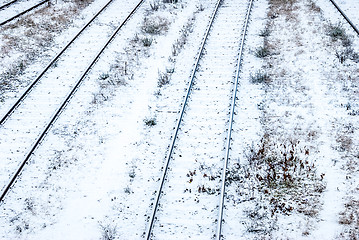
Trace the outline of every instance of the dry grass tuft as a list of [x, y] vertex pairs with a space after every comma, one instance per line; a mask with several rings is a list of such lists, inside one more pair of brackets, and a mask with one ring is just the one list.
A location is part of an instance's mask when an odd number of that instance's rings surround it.
[[280, 216], [287, 216], [298, 213], [311, 218], [316, 217], [321, 208], [320, 197], [326, 186], [324, 179], [324, 174], [318, 174], [314, 161], [310, 161], [310, 150], [306, 147], [301, 146], [298, 141], [292, 139], [288, 139], [279, 144], [277, 139], [275, 139], [268, 134], [265, 134], [259, 143], [251, 147], [246, 154], [246, 163], [236, 164], [229, 170], [227, 179], [230, 185], [235, 186], [237, 197], [233, 197], [234, 204], [240, 204], [244, 202], [252, 202], [254, 205], [246, 210], [247, 219], [244, 221], [248, 232], [253, 232], [260, 233], [265, 235], [276, 229], [276, 219]]
[[320, 7], [312, 0], [308, 0], [307, 6], [308, 6], [310, 10], [316, 13], [321, 13], [322, 11]]
[[267, 14], [268, 19], [274, 19], [281, 15], [285, 17], [286, 21], [297, 21], [298, 15], [294, 12], [299, 8], [296, 4], [298, 0], [271, 0], [269, 1], [270, 9]]
[[143, 32], [148, 34], [157, 35], [167, 32], [170, 23], [169, 22], [167, 19], [159, 16], [147, 16], [149, 17], [145, 17], [143, 22], [142, 29]]
[[359, 239], [359, 201], [355, 199], [351, 198], [350, 198], [345, 205], [344, 204], [345, 210], [341, 212], [340, 211], [338, 223], [345, 226], [344, 231], [339, 235], [339, 239]]

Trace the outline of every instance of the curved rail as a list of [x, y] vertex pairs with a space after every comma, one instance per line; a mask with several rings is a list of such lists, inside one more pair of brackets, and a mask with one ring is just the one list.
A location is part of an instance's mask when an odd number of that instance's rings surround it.
[[335, 7], [341, 14], [350, 25], [359, 36], [359, 31], [349, 18], [347, 16], [334, 1], [335, 0], [330, 0], [331, 2]]
[[36, 8], [46, 3], [47, 2], [51, 1], [49, 0], [45, 0], [37, 4], [22, 12], [16, 15], [11, 18], [4, 21], [0, 23], [0, 27], [1, 26], [19, 17]]
[[9, 6], [18, 1], [19, 0], [13, 0], [9, 2], [1, 6], [0, 5], [0, 10], [1, 10]]
[[65, 46], [50, 62], [37, 77], [29, 86], [18, 99], [13, 105], [1, 119], [0, 122], [0, 126], [3, 124], [19, 105], [31, 91], [32, 89], [49, 69], [60, 57], [69, 47], [81, 34], [98, 16], [101, 13], [106, 9], [113, 0], [111, 0], [105, 4], [92, 18], [88, 23], [84, 25], [80, 31], [68, 42]]
[[186, 107], [192, 87], [194, 82], [195, 74], [198, 68], [201, 57], [204, 51], [204, 47], [213, 23], [220, 4], [222, 0], [218, 0], [213, 13], [211, 17], [209, 25], [207, 29], [201, 45], [199, 53], [197, 56], [195, 65], [191, 75], [191, 77], [184, 101], [182, 104], [182, 108], [180, 112], [180, 116], [177, 122], [171, 144], [169, 148], [169, 152], [167, 156], [165, 165], [162, 176], [160, 180], [160, 184], [159, 188], [156, 192], [155, 203], [151, 205], [153, 205], [152, 213], [150, 217], [149, 226], [145, 234], [146, 234], [145, 239], [150, 240], [157, 210], [159, 205], [159, 202], [167, 173], [169, 165], [172, 155], [174, 147], [180, 127]]
[[248, 25], [250, 13], [253, 5], [253, 0], [250, 0], [248, 10], [246, 16], [242, 38], [240, 45], [235, 80], [235, 84], [233, 92], [231, 107], [230, 116], [227, 139], [226, 142], [226, 146], [223, 170], [222, 171], [221, 185], [221, 189], [219, 209], [219, 214], [217, 224], [217, 228], [216, 239], [222, 239], [222, 228], [223, 218], [224, 202], [225, 190], [226, 178], [226, 174], [228, 166], [231, 138], [232, 128], [233, 124], [235, 107], [239, 82], [239, 76], [241, 69], [241, 64], [243, 52], [244, 43]]
[[17, 179], [25, 165], [31, 157], [34, 152], [45, 137], [50, 129], [61, 114], [76, 92], [86, 76], [104, 51], [112, 41], [120, 30], [128, 21], [142, 4], [146, 0], [141, 0], [134, 8], [129, 14], [126, 18], [116, 29], [95, 57], [91, 62], [77, 82], [76, 84], [63, 102], [45, 128], [41, 135], [37, 140], [16, 172], [2, 193], [0, 197], [0, 202], [4, 201], [4, 198], [11, 188]]

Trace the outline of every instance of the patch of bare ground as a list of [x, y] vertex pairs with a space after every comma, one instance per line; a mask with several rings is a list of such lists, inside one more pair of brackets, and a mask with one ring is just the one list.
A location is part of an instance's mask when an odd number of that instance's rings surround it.
[[[53, 45], [54, 38], [64, 30], [68, 28], [69, 24], [77, 17], [80, 11], [90, 4], [93, 0], [76, 0], [62, 5], [65, 7], [60, 8], [55, 4], [49, 4], [13, 22], [0, 27], [1, 31], [0, 60], [6, 59], [12, 55], [16, 55], [20, 56], [10, 66], [6, 66], [0, 76], [0, 100], [4, 100], [4, 93], [13, 90], [19, 85], [23, 84], [19, 77], [31, 62], [37, 59], [39, 56]], [[19, 34], [20, 31], [24, 34]]]
[[286, 21], [297, 21], [297, 15], [296, 11], [298, 10], [297, 0], [269, 0], [270, 8], [267, 14], [267, 17], [272, 20], [280, 16], [284, 16]]

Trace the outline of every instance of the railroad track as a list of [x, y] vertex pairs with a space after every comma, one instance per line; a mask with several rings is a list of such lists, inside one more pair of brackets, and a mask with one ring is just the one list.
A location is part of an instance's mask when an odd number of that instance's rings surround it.
[[19, 0], [13, 0], [0, 6], [0, 10], [4, 9], [8, 7], [14, 3], [18, 1]]
[[330, 1], [334, 6], [338, 12], [342, 15], [346, 22], [352, 27], [355, 32], [359, 35], [359, 31], [357, 27], [355, 25], [349, 18], [345, 13], [334, 0], [330, 0]]
[[13, 5], [13, 6], [15, 10], [17, 13], [13, 15], [13, 16], [9, 18], [9, 17], [5, 19], [6, 18], [2, 19], [0, 17], [0, 26], [5, 25], [5, 24], [10, 22], [31, 11], [45, 4], [50, 2], [50, 0], [44, 0], [33, 5], [20, 12], [16, 11], [15, 7], [16, 8], [18, 8], [18, 6], [15, 6], [17, 2], [17, 0], [14, 0], [0, 7], [0, 11], [6, 11], [3, 9], [5, 9]]
[[[3, 201], [6, 195], [18, 178], [22, 170], [44, 138], [52, 126], [65, 108], [89, 72], [107, 47], [126, 23], [140, 7], [144, 1], [132, 0], [122, 4], [118, 1], [120, 8], [113, 2], [109, 7], [110, 1], [104, 7], [76, 36], [50, 63], [2, 119], [0, 129], [0, 148], [1, 156], [0, 177], [1, 191], [0, 202]], [[113, 21], [119, 26], [113, 31], [112, 28]], [[109, 35], [107, 39], [98, 41]], [[96, 18], [96, 25], [92, 22]]]
[[145, 239], [202, 239], [222, 239], [223, 212], [224, 206], [226, 170], [227, 165], [237, 88], [243, 47], [252, 1], [219, 0], [217, 3], [195, 64], [187, 92], [174, 133], [166, 161], [152, 208], [152, 213], [148, 217], [149, 224], [145, 233]]

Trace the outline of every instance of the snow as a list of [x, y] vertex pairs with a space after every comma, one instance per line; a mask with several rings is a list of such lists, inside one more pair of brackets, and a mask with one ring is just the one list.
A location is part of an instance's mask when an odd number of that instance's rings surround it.
[[[245, 10], [248, 4], [234, 1], [223, 2], [223, 8], [219, 10], [208, 40], [205, 46], [205, 53], [200, 62], [198, 72], [195, 76], [194, 88], [191, 93], [183, 122], [177, 138], [170, 164], [170, 168], [161, 199], [161, 206], [158, 212], [153, 232], [154, 238], [163, 239], [190, 239], [193, 235], [197, 239], [210, 239], [215, 233], [215, 220], [217, 216], [218, 194], [216, 189], [218, 182], [210, 178], [218, 174], [224, 154], [224, 146], [228, 117], [228, 107], [230, 103], [230, 94], [233, 87], [233, 71], [236, 61], [242, 26], [242, 22], [235, 19], [244, 19]], [[210, 193], [199, 194], [199, 188]], [[232, 30], [230, 34], [224, 31], [227, 27]], [[220, 40], [211, 36], [222, 36]], [[234, 10], [239, 10], [240, 15]], [[209, 177], [203, 177], [205, 173]]]
[[[359, 17], [357, 13], [358, 13], [359, 9], [359, 1], [357, 0], [350, 1], [346, 0], [338, 0], [334, 2], [342, 9], [342, 10], [358, 29], [359, 19]], [[334, 14], [331, 16], [334, 17]], [[333, 7], [334, 9], [334, 6]]]
[[[258, 105], [267, 102], [263, 107], [271, 117], [264, 126], [268, 128], [270, 135], [277, 136], [279, 142], [288, 135], [292, 138], [296, 139], [309, 146], [314, 143], [314, 158], [317, 165], [317, 171], [325, 174], [327, 188], [321, 200], [322, 208], [317, 220], [298, 215], [293, 215], [286, 217], [279, 215], [276, 221], [278, 230], [271, 233], [271, 238], [280, 238], [284, 236], [295, 239], [307, 238], [305, 227], [312, 233], [307, 237], [311, 239], [336, 239], [342, 229], [338, 222], [338, 216], [344, 203], [345, 191], [341, 190], [345, 185], [346, 173], [342, 171], [341, 167], [332, 163], [343, 157], [333, 148], [336, 133], [333, 134], [339, 123], [348, 118], [346, 112], [338, 108], [336, 101], [345, 100], [337, 93], [342, 93], [342, 86], [326, 73], [327, 69], [335, 68], [338, 64], [337, 59], [327, 49], [323, 49], [323, 36], [315, 34], [325, 32], [318, 23], [319, 16], [310, 14], [306, 11], [300, 11], [297, 17], [290, 15], [283, 19], [278, 18], [275, 25], [269, 25], [273, 30], [271, 36], [278, 36], [278, 39], [271, 40], [282, 46], [274, 51], [280, 51], [277, 56], [272, 57], [270, 63], [278, 79], [278, 87], [270, 85], [261, 101], [256, 100]], [[242, 143], [233, 144], [233, 147], [244, 145], [237, 151], [233, 149], [240, 157], [240, 163], [244, 166], [246, 156], [242, 154], [251, 146], [251, 140], [255, 143], [258, 139], [243, 140], [243, 137], [248, 138], [246, 128], [242, 126], [240, 138]], [[252, 116], [247, 104], [244, 104], [245, 111], [239, 115], [244, 117], [240, 124], [246, 125], [254, 123], [246, 116]], [[307, 139], [306, 134], [311, 131], [320, 133], [317, 139]], [[255, 99], [259, 92], [254, 92], [247, 97], [245, 84], [240, 91], [244, 89], [245, 97]], [[238, 204], [239, 212], [244, 212], [243, 208], [252, 209], [249, 204]], [[300, 8], [306, 8], [303, 3], [296, 6]], [[254, 122], [260, 120], [253, 115]], [[248, 226], [248, 221], [243, 220], [244, 225]], [[250, 236], [244, 235], [246, 240]], [[301, 20], [300, 24], [295, 19]], [[294, 41], [296, 37], [298, 42]]]
[[[141, 239], [148, 226], [147, 219], [150, 213], [168, 149], [197, 53], [216, 1], [182, 1], [176, 4], [160, 3], [159, 11], [152, 11], [149, 3], [145, 2], [105, 51], [32, 157], [18, 180], [0, 207], [0, 239], [115, 239]], [[323, 10], [317, 13], [310, 1], [297, 0], [292, 7], [276, 9], [277, 17], [268, 18], [267, 13], [271, 11], [270, 1], [256, 0], [253, 5], [242, 64], [230, 156], [231, 172], [238, 164], [242, 167], [237, 174], [243, 180], [230, 183], [227, 189], [223, 231], [225, 239], [354, 239], [356, 223], [339, 224], [352, 200], [357, 200], [358, 118], [358, 63], [348, 59], [341, 65], [334, 52], [343, 49], [340, 41], [333, 41], [326, 34], [326, 24], [344, 21], [328, 1], [319, 0], [314, 3]], [[218, 13], [204, 54], [176, 144], [154, 228], [154, 239], [211, 239], [216, 230], [219, 178], [223, 156], [231, 93], [246, 3], [232, 0], [224, 0]], [[31, 116], [40, 130], [55, 109], [48, 107], [47, 92], [68, 94], [69, 88], [65, 81], [76, 81], [80, 74], [77, 70], [84, 68], [105, 40], [100, 34], [110, 35], [121, 20], [120, 12], [127, 12], [135, 3], [114, 1], [107, 10], [108, 15], [96, 21], [70, 49], [64, 58], [72, 62], [67, 65], [63, 59], [42, 82], [51, 81], [52, 90], [47, 87], [35, 89], [32, 94], [40, 93], [34, 102], [42, 101], [41, 109], [49, 111], [41, 124], [36, 113]], [[244, 177], [246, 169], [253, 170], [253, 175], [263, 173], [248, 161], [249, 149], [257, 147], [267, 132], [272, 149], [281, 149], [281, 144], [299, 140], [297, 156], [314, 164], [316, 171], [300, 182], [307, 189], [269, 189], [269, 194], [264, 193], [265, 188], [256, 181]], [[11, 89], [2, 91], [0, 113], [5, 112], [24, 88], [59, 50], [106, 1], [95, 1], [83, 9], [67, 28], [55, 34], [52, 42], [43, 49], [38, 48], [36, 61], [27, 65], [25, 72], [15, 74], [19, 81], [18, 93]], [[24, 146], [30, 146], [34, 140], [27, 132], [36, 130], [21, 123], [20, 134], [4, 133], [10, 123], [0, 128], [1, 166], [0, 176], [5, 184], [11, 165], [17, 164], [6, 146], [15, 146], [25, 154]], [[31, 48], [24, 46], [1, 53], [1, 74], [16, 64], [17, 58], [24, 59]], [[141, 29], [144, 20], [160, 16], [167, 20], [168, 29], [159, 34], [144, 33]], [[275, 54], [263, 59], [255, 57], [254, 52], [265, 40], [259, 35], [269, 22], [271, 31], [267, 39]], [[269, 73], [271, 80], [267, 83], [251, 83], [251, 76], [260, 69]], [[270, 197], [294, 209], [278, 211], [272, 217], [268, 213], [273, 206]], [[337, 3], [343, 6], [354, 23], [358, 21], [356, 11], [347, 1], [342, 0]], [[170, 83], [158, 87], [159, 74], [168, 74]], [[175, 55], [172, 44], [180, 44], [185, 35], [185, 43]], [[358, 37], [351, 36], [353, 50], [358, 52]], [[7, 29], [0, 34], [0, 40], [16, 32]], [[197, 190], [202, 186], [215, 191], [213, 195]], [[70, 7], [69, 3], [58, 1], [56, 9]], [[153, 39], [151, 46], [145, 47], [141, 41], [145, 38]], [[147, 127], [145, 119], [155, 119], [156, 125]], [[41, 22], [41, 12], [30, 16], [36, 21]], [[350, 36], [355, 34], [344, 22], [343, 27]], [[19, 124], [13, 123], [15, 132]], [[232, 15], [238, 20], [232, 23]]]
[[[41, 2], [42, 1], [38, 1], [33, 0], [29, 1], [18, 1], [13, 4], [10, 5], [6, 8], [0, 10], [0, 23], [1, 23], [26, 10]], [[2, 6], [9, 2], [10, 1], [5, 1], [7, 2], [0, 2], [0, 6]]]
[[[42, 129], [46, 127], [48, 121], [54, 114], [66, 97], [83, 73], [86, 68], [93, 59], [104, 44], [105, 40], [103, 36], [109, 35], [113, 30], [108, 26], [116, 20], [119, 24], [133, 8], [136, 2], [129, 2], [126, 6], [122, 5], [120, 14], [118, 8], [115, 4], [111, 4], [104, 12], [106, 18], [101, 14], [95, 24], [90, 26], [91, 28], [83, 33], [69, 48], [56, 63], [56, 68], [49, 69], [36, 86], [28, 95], [25, 102], [21, 104], [13, 113], [16, 117], [6, 121], [2, 128], [2, 136], [0, 140], [2, 143], [1, 150], [4, 161], [2, 167], [2, 172], [8, 171], [8, 174], [2, 174], [1, 182], [3, 187], [6, 183], [8, 178], [13, 175], [22, 159], [26, 156], [34, 144], [32, 140], [41, 134]], [[43, 103], [39, 106], [35, 107], [38, 103]], [[99, 42], [98, 39], [104, 39]], [[78, 69], [84, 69], [79, 72]], [[21, 125], [21, 129], [17, 128]]]

